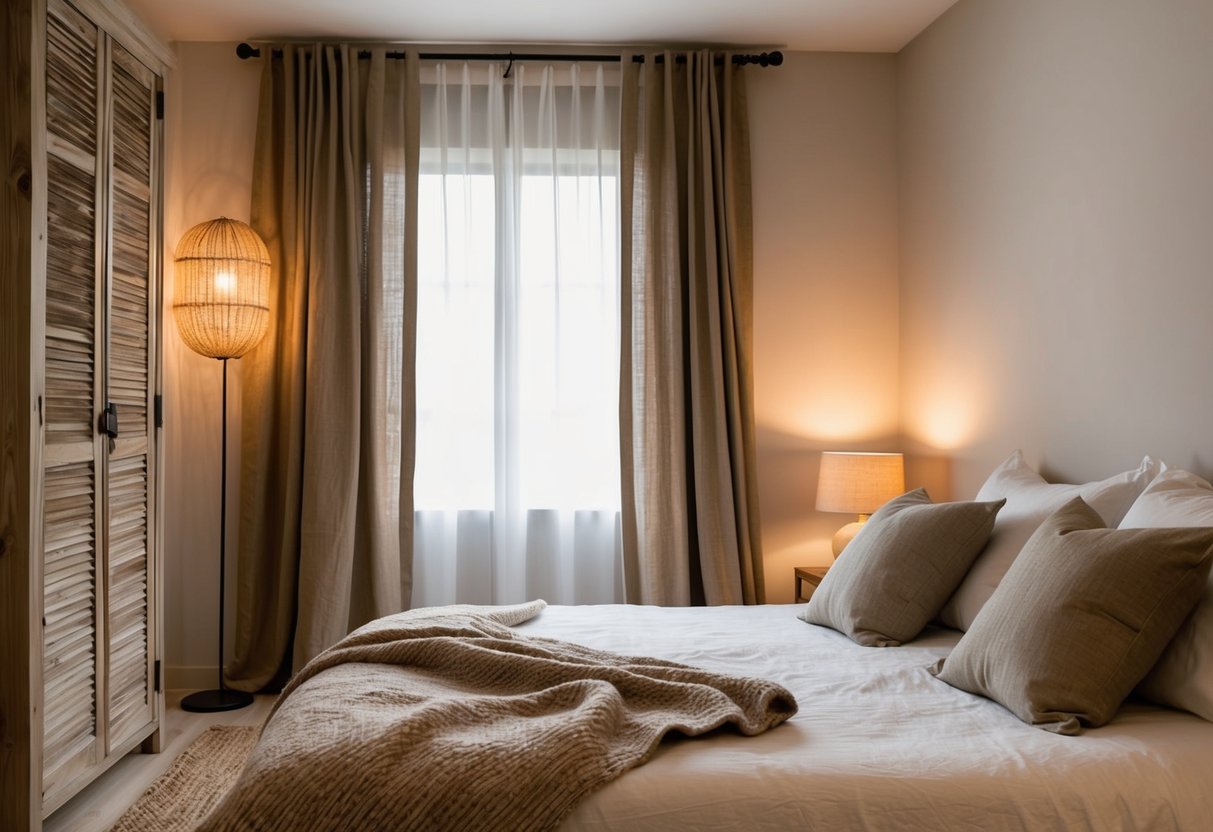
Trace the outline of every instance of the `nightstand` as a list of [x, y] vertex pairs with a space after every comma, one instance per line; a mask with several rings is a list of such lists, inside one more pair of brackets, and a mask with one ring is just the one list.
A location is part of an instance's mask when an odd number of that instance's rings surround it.
[[795, 603], [807, 603], [815, 588], [820, 584], [830, 567], [826, 566], [818, 566], [814, 567], [795, 567]]

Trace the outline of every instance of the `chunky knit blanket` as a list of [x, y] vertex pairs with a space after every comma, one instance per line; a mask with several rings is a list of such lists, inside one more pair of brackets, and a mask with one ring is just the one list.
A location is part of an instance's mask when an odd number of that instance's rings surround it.
[[662, 660], [620, 656], [550, 639], [524, 636], [509, 628], [539, 613], [541, 601], [507, 608], [451, 607], [405, 612], [368, 624], [313, 660], [288, 685], [236, 785], [200, 828], [209, 830], [553, 830], [583, 796], [650, 758], [664, 735], [673, 730], [692, 737], [732, 723], [743, 735], [757, 735], [794, 715], [798, 705], [786, 688], [770, 682], [714, 673]]

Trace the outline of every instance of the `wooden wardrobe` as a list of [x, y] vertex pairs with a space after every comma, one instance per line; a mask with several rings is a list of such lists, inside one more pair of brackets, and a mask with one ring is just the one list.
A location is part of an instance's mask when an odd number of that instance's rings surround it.
[[0, 47], [5, 80], [0, 117], [0, 142], [6, 154], [0, 287], [0, 798], [0, 830], [40, 829], [43, 818], [128, 752], [158, 750], [163, 714], [160, 674], [160, 336], [162, 80], [170, 55], [122, 6], [103, 0], [5, 0]]

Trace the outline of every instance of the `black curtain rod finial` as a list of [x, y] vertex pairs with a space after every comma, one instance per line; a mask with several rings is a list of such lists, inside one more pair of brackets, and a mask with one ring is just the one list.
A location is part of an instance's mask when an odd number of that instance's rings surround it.
[[774, 66], [777, 67], [782, 65], [784, 61], [784, 57], [782, 51], [773, 51], [768, 53], [764, 52], [756, 55], [740, 55], [734, 56], [734, 62], [740, 64], [756, 64], [762, 67]]
[[[504, 54], [468, 53], [421, 53], [418, 57], [424, 60], [509, 60], [504, 77], [509, 77], [515, 60], [576, 61], [618, 62], [622, 59], [619, 55], [533, 54], [517, 54], [511, 52]], [[736, 65], [757, 65], [761, 67], [777, 67], [783, 65], [784, 57], [780, 50], [755, 54], [732, 54], [732, 63]], [[243, 41], [236, 48], [236, 55], [242, 60], [261, 56], [262, 50]], [[389, 52], [388, 58], [404, 58], [404, 52]], [[633, 61], [642, 63], [645, 59], [644, 55], [633, 55]], [[686, 61], [683, 53], [676, 58], [680, 63]], [[359, 53], [359, 57], [369, 57], [369, 53]], [[272, 55], [280, 54], [280, 50], [273, 50]], [[661, 62], [662, 58], [659, 54], [656, 61]]]

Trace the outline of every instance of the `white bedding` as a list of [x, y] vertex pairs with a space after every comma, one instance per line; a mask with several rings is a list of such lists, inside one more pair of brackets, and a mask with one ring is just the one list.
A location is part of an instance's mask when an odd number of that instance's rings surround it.
[[588, 830], [878, 830], [1213, 829], [1213, 724], [1181, 712], [1128, 703], [1109, 725], [1069, 738], [1026, 726], [997, 704], [954, 689], [927, 674], [925, 667], [948, 652], [960, 633], [938, 630], [899, 648], [865, 648], [832, 631], [797, 620], [798, 605], [677, 609], [619, 606], [550, 607], [518, 630], [628, 654], [660, 657], [720, 671], [765, 677], [787, 686], [799, 700], [800, 711], [790, 722], [756, 738], [728, 734], [665, 743], [649, 763], [629, 772], [584, 801], [562, 828]]

